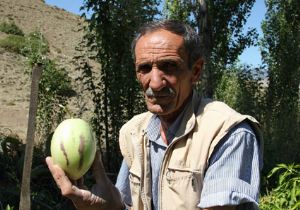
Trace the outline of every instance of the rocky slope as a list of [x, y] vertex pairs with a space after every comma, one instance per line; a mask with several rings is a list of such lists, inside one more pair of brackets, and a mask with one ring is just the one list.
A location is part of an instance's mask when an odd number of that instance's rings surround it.
[[[83, 36], [83, 32], [78, 30], [82, 27], [83, 20], [78, 16], [59, 8], [47, 5], [41, 0], [0, 0], [0, 22], [14, 22], [26, 34], [36, 31], [41, 32], [45, 37], [49, 43], [50, 50], [49, 57], [55, 61], [61, 67], [65, 68], [73, 80], [76, 76], [74, 70], [74, 66], [71, 61], [76, 52], [75, 48], [79, 43]], [[24, 140], [26, 136], [29, 106], [30, 86], [30, 77], [24, 73], [26, 66], [26, 58], [20, 55], [8, 52], [0, 47], [0, 132], [8, 134], [11, 133], [18, 136]], [[4, 33], [0, 33], [0, 40], [7, 35]]]

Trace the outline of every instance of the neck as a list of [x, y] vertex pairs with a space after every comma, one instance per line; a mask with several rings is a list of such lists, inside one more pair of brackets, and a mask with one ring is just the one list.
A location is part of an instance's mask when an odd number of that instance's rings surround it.
[[190, 99], [191, 99], [192, 95], [193, 94], [190, 94], [182, 105], [179, 110], [177, 110], [175, 114], [173, 113], [172, 115], [168, 115], [162, 116], [164, 115], [159, 116], [161, 122], [160, 131], [161, 136], [163, 140], [167, 145], [168, 143], [167, 138], [167, 134], [168, 130], [172, 124], [177, 118], [184, 109], [184, 108]]
[[178, 110], [170, 114], [166, 115], [160, 115], [159, 117], [161, 122], [161, 126], [162, 125], [164, 129], [168, 130], [168, 129], [181, 113], [184, 109], [186, 105], [191, 99], [193, 94], [192, 95], [192, 91], [191, 93], [186, 99]]
[[161, 124], [160, 129], [161, 139], [162, 137], [163, 142], [167, 145], [168, 145], [167, 134], [167, 130], [169, 130], [162, 125], [164, 124]]

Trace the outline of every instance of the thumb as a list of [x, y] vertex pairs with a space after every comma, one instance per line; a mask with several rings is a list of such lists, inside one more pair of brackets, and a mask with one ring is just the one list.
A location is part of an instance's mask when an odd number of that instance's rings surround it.
[[94, 161], [92, 167], [92, 172], [95, 180], [97, 184], [102, 182], [104, 182], [102, 181], [106, 179], [105, 169], [102, 162], [101, 155], [99, 150], [97, 150]]
[[84, 183], [84, 180], [82, 176], [81, 178], [75, 181], [73, 181], [73, 184], [77, 186], [77, 187], [81, 189], [88, 190], [88, 189]]

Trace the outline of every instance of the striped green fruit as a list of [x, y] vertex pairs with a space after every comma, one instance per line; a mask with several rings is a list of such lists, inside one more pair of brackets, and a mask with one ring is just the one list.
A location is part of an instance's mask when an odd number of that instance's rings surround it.
[[65, 120], [59, 124], [54, 133], [51, 142], [51, 155], [54, 163], [59, 165], [66, 173], [71, 180], [77, 180], [85, 174], [91, 166], [95, 156], [96, 150], [96, 143], [93, 137], [92, 130], [88, 123], [81, 119], [75, 118]]

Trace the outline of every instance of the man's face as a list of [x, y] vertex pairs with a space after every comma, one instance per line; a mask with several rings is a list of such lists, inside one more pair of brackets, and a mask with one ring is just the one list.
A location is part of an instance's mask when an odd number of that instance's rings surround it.
[[141, 37], [136, 44], [135, 52], [136, 60], [136, 72], [137, 78], [141, 84], [145, 95], [146, 104], [149, 111], [158, 115], [169, 119], [173, 119], [177, 116], [191, 92], [193, 85], [198, 79], [202, 64], [201, 67], [189, 69], [188, 66], [188, 57], [185, 51], [183, 37], [165, 30], [158, 30]]

